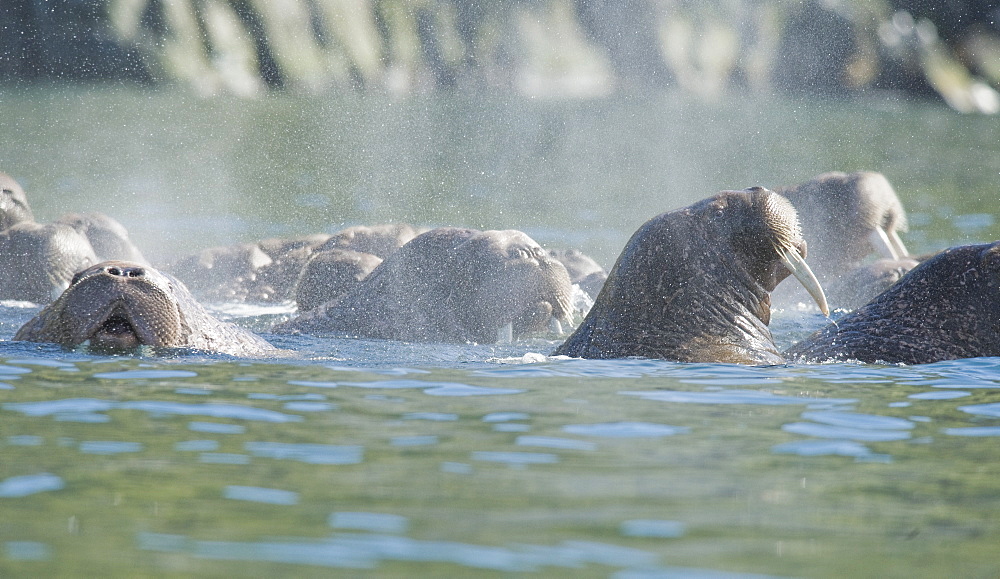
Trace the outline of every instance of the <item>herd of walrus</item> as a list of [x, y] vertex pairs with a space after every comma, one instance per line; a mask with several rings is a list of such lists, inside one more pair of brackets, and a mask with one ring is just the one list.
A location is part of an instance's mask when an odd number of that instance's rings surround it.
[[[609, 273], [579, 250], [546, 250], [520, 230], [420, 229], [401, 224], [351, 227], [338, 232], [210, 248], [154, 269], [118, 222], [102, 214], [68, 215], [50, 224], [36, 223], [21, 185], [0, 172], [0, 298], [48, 304], [15, 334], [14, 339], [111, 352], [131, 352], [140, 347], [193, 349], [242, 357], [266, 357], [278, 353], [262, 336], [212, 316], [198, 301], [296, 302], [298, 314], [270, 331], [422, 342], [493, 343], [538, 333], [573, 331], [552, 355], [585, 358], [645, 357], [682, 362], [768, 364], [857, 360], [861, 362], [916, 364], [951, 359], [1000, 355], [1000, 242], [954, 247], [928, 256], [910, 256], [898, 233], [907, 228], [905, 210], [888, 180], [878, 172], [826, 173], [798, 186], [724, 191], [689, 206], [654, 216], [633, 234]], [[831, 307], [850, 312], [782, 352], [776, 346], [769, 329], [772, 303], [786, 307], [811, 299], [827, 317]], [[574, 331], [575, 314], [584, 316]]]

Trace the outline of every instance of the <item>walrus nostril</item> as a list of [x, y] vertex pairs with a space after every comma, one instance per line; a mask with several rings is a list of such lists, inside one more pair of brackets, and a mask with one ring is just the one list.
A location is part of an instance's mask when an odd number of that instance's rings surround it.
[[108, 266], [105, 270], [105, 272], [113, 276], [124, 277], [143, 277], [145, 274], [144, 268], [138, 266], [132, 267], [127, 266], [123, 267], [117, 266]]

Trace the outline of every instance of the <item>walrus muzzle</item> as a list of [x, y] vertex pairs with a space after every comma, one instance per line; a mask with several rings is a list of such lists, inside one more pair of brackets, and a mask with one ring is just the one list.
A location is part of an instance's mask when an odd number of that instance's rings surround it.
[[182, 344], [186, 330], [175, 301], [168, 294], [167, 280], [152, 270], [127, 262], [104, 262], [78, 273], [64, 292], [50, 307], [53, 313], [31, 328], [27, 326], [18, 332], [14, 339], [27, 339], [29, 334], [37, 339], [41, 335], [47, 341], [52, 341], [67, 346], [75, 346], [87, 343], [94, 348], [120, 350], [146, 345], [156, 347], [175, 347]]

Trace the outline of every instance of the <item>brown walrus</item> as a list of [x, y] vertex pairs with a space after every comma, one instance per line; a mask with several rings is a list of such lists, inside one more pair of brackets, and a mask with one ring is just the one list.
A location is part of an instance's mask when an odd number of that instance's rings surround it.
[[690, 206], [659, 215], [641, 226], [627, 243], [584, 322], [553, 354], [587, 358], [649, 357], [684, 362], [721, 362], [751, 364], [783, 364], [768, 327], [770, 312], [769, 292], [791, 272], [804, 284], [826, 314], [824, 293], [803, 259], [805, 249], [794, 207], [783, 197], [759, 186], [741, 191], [725, 191]]
[[519, 231], [484, 231], [454, 228], [438, 228], [417, 236], [379, 264], [364, 281], [335, 301], [324, 304], [274, 328], [275, 333], [336, 333], [367, 337], [408, 341], [419, 341], [491, 343], [545, 329], [554, 320], [560, 323], [571, 323], [571, 285], [565, 268], [527, 235]]
[[1000, 355], [1000, 241], [992, 243], [964, 246], [948, 249], [920, 263], [896, 283], [869, 303], [815, 333], [785, 351], [790, 360], [809, 362], [833, 360], [856, 360], [868, 363], [884, 362], [889, 363], [918, 364], [952, 359]]
[[84, 236], [68, 225], [56, 223], [44, 225], [26, 220], [0, 231], [0, 299], [9, 299], [29, 301], [41, 304], [49, 303], [68, 286], [75, 272], [90, 266], [98, 261], [90, 244]]
[[10, 175], [0, 172], [0, 230], [6, 229], [18, 223], [34, 221], [34, 217], [27, 200], [26, 194], [21, 186]]
[[76, 274], [61, 296], [18, 330], [13, 339], [37, 342], [52, 342], [71, 348], [84, 344], [97, 351], [129, 351], [143, 345], [161, 348], [189, 348], [238, 356], [259, 356], [277, 351], [269, 344], [249, 331], [227, 322], [216, 319], [197, 303], [182, 283], [147, 266], [130, 262], [108, 261], [95, 265]]
[[[804, 236], [809, 246], [809, 262], [819, 281], [828, 292], [831, 307], [847, 308], [865, 303], [884, 289], [885, 277], [873, 276], [874, 271], [852, 273], [855, 269], [868, 267], [862, 262], [872, 254], [899, 262], [896, 267], [905, 267], [909, 254], [898, 233], [907, 229], [906, 213], [893, 187], [881, 172], [859, 171], [854, 173], [828, 172], [796, 186], [776, 188], [775, 191], [789, 199], [797, 211]], [[784, 284], [771, 295], [774, 305], [788, 306], [806, 299], [797, 286]], [[850, 303], [841, 302], [841, 296], [854, 298]]]

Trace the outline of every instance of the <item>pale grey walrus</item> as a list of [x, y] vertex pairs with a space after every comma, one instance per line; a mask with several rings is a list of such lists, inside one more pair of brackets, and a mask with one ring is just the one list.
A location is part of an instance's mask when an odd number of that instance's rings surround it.
[[20, 184], [7, 174], [0, 172], [0, 231], [22, 222], [34, 222], [34, 217], [27, 200], [26, 194]]
[[274, 328], [279, 333], [318, 333], [412, 341], [493, 343], [501, 339], [509, 339], [571, 322], [571, 303], [572, 289], [566, 269], [527, 235], [516, 230], [492, 231], [452, 228], [438, 228], [419, 235], [382, 261], [364, 281], [336, 300], [327, 303]]
[[90, 243], [84, 236], [68, 225], [56, 223], [44, 225], [28, 220], [14, 225], [0, 232], [0, 299], [22, 300], [42, 304], [49, 303], [65, 289], [76, 272], [98, 262]]
[[148, 266], [129, 262], [109, 261], [95, 265], [78, 273], [61, 296], [18, 330], [13, 339], [36, 342], [50, 342], [71, 348], [86, 344], [91, 350], [119, 352], [130, 351], [144, 345], [156, 348], [186, 348], [245, 357], [255, 357], [277, 352], [274, 348], [260, 337], [231, 323], [218, 320], [197, 303], [181, 282]]
[[[331, 250], [347, 250], [370, 254], [383, 259], [414, 237], [417, 230], [408, 224], [384, 224], [372, 226], [352, 226], [332, 234], [311, 234], [288, 238], [270, 238], [256, 242], [209, 248], [181, 258], [167, 265], [165, 269], [186, 283], [199, 299], [232, 301], [277, 302], [292, 300], [300, 290], [308, 294], [313, 288], [302, 288], [300, 283], [304, 270], [315, 255]], [[327, 296], [332, 293], [318, 286], [314, 292], [319, 296]], [[309, 276], [310, 283], [317, 279]]]
[[74, 273], [100, 261], [111, 259], [123, 259], [144, 262], [142, 255], [128, 237], [128, 233], [120, 223], [101, 213], [69, 214], [50, 224], [40, 224], [35, 221], [24, 191], [16, 181], [5, 173], [0, 173], [0, 287], [0, 299], [17, 299], [47, 304], [66, 287]]
[[768, 327], [770, 316], [769, 292], [790, 273], [806, 286], [823, 312], [828, 313], [823, 291], [804, 260], [805, 247], [794, 208], [785, 198], [760, 186], [740, 191], [725, 191], [687, 207], [662, 214], [645, 223], [631, 236], [585, 320], [553, 354], [587, 358], [649, 357], [684, 362], [719, 362], [749, 364], [783, 364]]
[[[809, 262], [816, 276], [826, 291], [832, 308], [853, 308], [866, 302], [884, 289], [887, 277], [875, 275], [877, 271], [852, 273], [857, 268], [866, 266], [863, 261], [873, 255], [898, 262], [893, 268], [913, 267], [907, 259], [909, 254], [898, 233], [908, 230], [906, 212], [893, 187], [881, 172], [859, 171], [854, 173], [828, 172], [796, 186], [778, 188], [774, 190], [789, 199], [798, 213], [803, 235], [809, 246]], [[784, 284], [771, 295], [775, 305], [788, 306], [807, 299], [795, 285]], [[869, 286], [861, 285], [871, 281]]]
[[335, 248], [315, 252], [303, 268], [296, 283], [294, 297], [299, 311], [303, 312], [314, 308], [339, 297], [361, 283], [383, 260], [374, 254], [363, 252]]
[[68, 225], [74, 228], [88, 239], [99, 261], [117, 260], [137, 262], [144, 264], [148, 263], [136, 245], [132, 242], [126, 229], [121, 223], [105, 214], [92, 212], [83, 214], [72, 213], [61, 216], [56, 222]]
[[867, 304], [815, 333], [785, 351], [790, 360], [805, 362], [853, 360], [869, 363], [877, 362], [915, 364], [971, 357], [1000, 356], [1000, 241], [992, 243], [964, 246], [948, 249], [920, 263], [887, 290]]
[[596, 298], [608, 276], [604, 268], [593, 259], [576, 248], [569, 249], [550, 249], [549, 254], [565, 266], [572, 282], [577, 285], [592, 299]]

